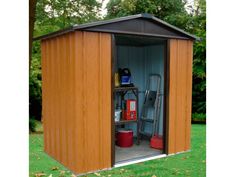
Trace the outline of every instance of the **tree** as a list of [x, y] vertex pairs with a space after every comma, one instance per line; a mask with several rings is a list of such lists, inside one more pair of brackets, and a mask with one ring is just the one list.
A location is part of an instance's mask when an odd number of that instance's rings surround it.
[[192, 111], [195, 113], [206, 113], [206, 1], [204, 0], [198, 0], [196, 1], [195, 2], [195, 6], [192, 11], [193, 15], [193, 22], [194, 20], [193, 28], [191, 32], [200, 37], [202, 41], [196, 41], [194, 44], [194, 50], [193, 71], [193, 100]]
[[41, 80], [41, 63], [39, 58], [41, 57], [40, 52], [40, 46], [39, 42], [34, 42], [33, 50], [32, 53], [33, 53], [32, 57], [31, 66], [31, 70], [29, 76], [29, 109], [30, 119], [35, 119], [40, 120], [41, 118], [41, 108], [42, 104], [41, 103], [42, 99], [41, 88], [42, 85]]
[[35, 14], [36, 4], [37, 0], [29, 0], [29, 69], [31, 64], [32, 51], [33, 35], [34, 26], [35, 18]]
[[[150, 13], [161, 19], [166, 21], [169, 23], [196, 35], [202, 39], [200, 42], [195, 42], [194, 45], [193, 78], [193, 112], [205, 113], [206, 109], [205, 107], [206, 103], [206, 4], [205, 0], [194, 0], [195, 4], [190, 7], [186, 1], [178, 0], [110, 0], [107, 6], [107, 14], [104, 19], [107, 19], [147, 12], [145, 13]], [[101, 3], [95, 0], [38, 0], [36, 4], [36, 10], [34, 28], [34, 37], [49, 33], [58, 30], [65, 28], [74, 24], [78, 24], [103, 19], [100, 15]], [[34, 116], [36, 118], [40, 120], [41, 118], [41, 73], [40, 50], [40, 45], [38, 41], [33, 42], [32, 57], [32, 62], [30, 76], [30, 117]]]
[[49, 33], [58, 30], [63, 29], [75, 24], [79, 24], [96, 20], [100, 18], [101, 18], [99, 14], [100, 14], [101, 4], [95, 0], [38, 0], [37, 6], [36, 9], [36, 19], [35, 23], [34, 36], [37, 36]]
[[167, 0], [169, 1], [163, 0], [110, 0], [108, 4], [107, 5], [107, 14], [106, 18], [111, 18], [137, 14], [142, 13], [150, 13], [163, 20], [166, 20], [168, 16], [169, 17], [177, 16], [181, 15], [186, 14], [186, 11], [184, 7], [186, 3], [187, 2], [185, 2], [181, 0]]
[[178, 0], [115, 0], [110, 0], [107, 6], [107, 19], [112, 18], [141, 13], [150, 13], [163, 20], [201, 38], [201, 41], [195, 41], [193, 55], [194, 53], [193, 66], [193, 80], [192, 109], [193, 113], [206, 113], [206, 4], [205, 0], [194, 0], [193, 6], [186, 1]]
[[[63, 29], [72, 25], [101, 19], [100, 15], [99, 15], [101, 7], [101, 3], [95, 0], [37, 0], [35, 17], [34, 30], [33, 35], [35, 37], [53, 32], [57, 30]], [[29, 100], [30, 114], [30, 118], [34, 117], [36, 119], [41, 120], [41, 61], [40, 42], [34, 40], [32, 50], [32, 59], [30, 69], [31, 69], [29, 77]]]

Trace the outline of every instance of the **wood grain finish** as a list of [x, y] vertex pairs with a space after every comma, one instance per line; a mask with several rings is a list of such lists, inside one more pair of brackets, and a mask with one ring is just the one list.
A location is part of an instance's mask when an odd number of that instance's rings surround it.
[[71, 170], [76, 173], [82, 173], [111, 167], [111, 34], [75, 31], [58, 37], [43, 40], [41, 44], [42, 54], [42, 108], [44, 132], [44, 148], [46, 152]]
[[191, 109], [192, 87], [192, 56], [193, 42], [188, 40], [184, 40], [170, 39], [168, 47], [169, 47], [169, 86], [168, 105], [167, 109], [168, 113], [167, 112], [168, 118], [168, 125], [167, 140], [168, 144], [167, 149], [167, 153], [170, 154], [185, 151], [190, 149], [190, 139], [191, 117]]
[[[84, 173], [101, 169], [112, 167], [112, 135], [112, 115], [112, 107], [111, 103], [112, 89], [111, 79], [112, 75], [111, 56], [111, 34], [94, 32], [88, 32], [76, 31], [52, 38], [46, 39], [41, 41], [42, 59], [42, 109], [44, 132], [44, 149], [47, 153], [67, 167], [75, 173]], [[192, 62], [193, 42], [188, 40], [170, 39], [168, 43], [168, 66], [169, 70], [168, 93], [166, 97], [166, 115], [167, 119], [166, 123], [167, 149], [168, 154], [189, 150], [190, 146], [191, 111], [192, 87]]]

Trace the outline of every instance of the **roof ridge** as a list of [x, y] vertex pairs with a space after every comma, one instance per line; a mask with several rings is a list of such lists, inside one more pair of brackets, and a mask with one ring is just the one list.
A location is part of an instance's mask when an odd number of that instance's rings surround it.
[[153, 16], [154, 18], [154, 15], [149, 13], [141, 13], [141, 16], [145, 18], [151, 18], [151, 20]]
[[63, 30], [61, 30], [44, 35], [37, 37], [34, 38], [34, 40], [36, 40], [48, 38], [59, 35], [69, 32], [77, 30], [85, 30], [88, 28], [104, 25], [121, 22], [135, 19], [140, 18], [146, 19], [147, 20], [151, 20], [159, 23], [163, 25], [167, 28], [169, 28], [186, 36], [189, 38], [196, 40], [200, 40], [200, 38], [185, 31], [164, 21], [156, 17], [152, 14], [146, 13], [140, 13], [142, 14], [131, 15], [117, 18], [106, 20], [97, 21], [88, 23], [81, 24], [77, 24]]

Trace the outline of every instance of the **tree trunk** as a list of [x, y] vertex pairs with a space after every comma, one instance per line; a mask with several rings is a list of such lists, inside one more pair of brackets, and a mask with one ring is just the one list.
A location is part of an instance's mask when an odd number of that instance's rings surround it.
[[29, 0], [29, 69], [30, 71], [31, 61], [32, 55], [32, 51], [33, 35], [34, 26], [35, 18], [36, 4], [37, 0]]

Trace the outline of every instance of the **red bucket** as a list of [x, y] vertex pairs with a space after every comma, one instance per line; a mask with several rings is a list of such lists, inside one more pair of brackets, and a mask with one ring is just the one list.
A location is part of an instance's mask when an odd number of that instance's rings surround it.
[[133, 144], [133, 131], [131, 130], [124, 130], [120, 129], [122, 130], [118, 130], [116, 137], [117, 137], [117, 140], [116, 144], [121, 147], [131, 147]]
[[162, 150], [163, 148], [163, 140], [162, 136], [158, 135], [154, 135], [151, 139], [150, 144], [151, 147], [153, 148]]

